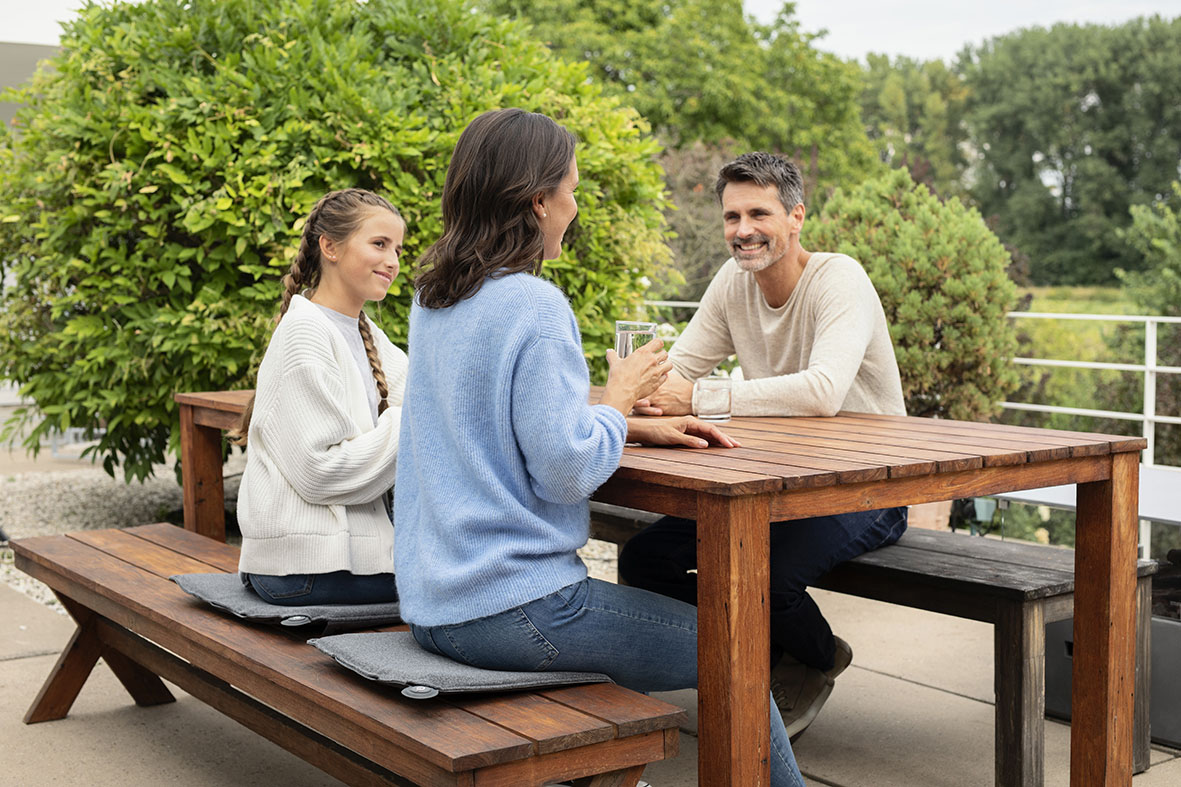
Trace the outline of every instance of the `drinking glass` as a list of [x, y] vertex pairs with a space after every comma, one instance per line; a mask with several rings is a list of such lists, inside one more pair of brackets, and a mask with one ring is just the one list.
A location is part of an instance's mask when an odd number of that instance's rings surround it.
[[697, 380], [696, 401], [697, 417], [703, 421], [720, 422], [731, 420], [731, 394], [732, 384], [729, 377], [711, 376]]
[[615, 350], [620, 359], [627, 357], [630, 353], [655, 339], [655, 332], [656, 324], [651, 322], [615, 321], [616, 333]]

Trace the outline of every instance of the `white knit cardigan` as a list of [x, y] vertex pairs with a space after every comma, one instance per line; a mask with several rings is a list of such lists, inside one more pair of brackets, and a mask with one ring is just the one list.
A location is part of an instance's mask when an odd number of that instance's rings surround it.
[[362, 376], [340, 331], [317, 306], [297, 294], [274, 333], [259, 370], [254, 408], [248, 435], [247, 461], [238, 496], [238, 518], [243, 537], [239, 568], [245, 572], [278, 575], [348, 571], [358, 575], [393, 571], [393, 528], [381, 497], [394, 483], [402, 400], [408, 363], [406, 354], [370, 323], [389, 388], [388, 407], [374, 423], [365, 387], [374, 384], [372, 376]]

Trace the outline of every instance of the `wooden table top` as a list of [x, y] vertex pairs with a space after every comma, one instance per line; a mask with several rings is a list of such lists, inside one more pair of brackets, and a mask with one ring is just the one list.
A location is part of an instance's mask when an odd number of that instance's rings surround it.
[[[1141, 450], [1146, 447], [1145, 438], [1064, 431], [977, 422], [853, 413], [841, 413], [833, 417], [737, 417], [718, 426], [741, 443], [743, 447], [696, 449], [628, 445], [615, 478], [680, 489], [728, 494], [759, 494], [1026, 464]], [[235, 415], [243, 410], [253, 391], [240, 391], [176, 394], [176, 402]], [[601, 388], [592, 388], [591, 399], [597, 401]]]

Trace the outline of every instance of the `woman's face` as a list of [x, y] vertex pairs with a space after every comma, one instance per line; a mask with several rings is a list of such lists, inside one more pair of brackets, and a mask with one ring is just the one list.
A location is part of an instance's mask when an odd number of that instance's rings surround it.
[[552, 193], [542, 196], [537, 203], [541, 213], [537, 220], [544, 239], [544, 260], [556, 259], [560, 256], [564, 233], [578, 212], [575, 191], [579, 182], [579, 178], [576, 160], [572, 157], [567, 174]]

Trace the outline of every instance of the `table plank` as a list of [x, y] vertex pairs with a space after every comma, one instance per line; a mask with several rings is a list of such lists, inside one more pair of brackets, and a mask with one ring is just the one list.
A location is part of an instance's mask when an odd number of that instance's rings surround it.
[[1029, 452], [1023, 448], [1016, 449], [1011, 446], [980, 445], [970, 442], [926, 435], [917, 430], [866, 428], [850, 423], [843, 423], [838, 419], [823, 421], [819, 419], [782, 419], [783, 423], [771, 423], [772, 419], [757, 419], [761, 422], [750, 427], [763, 432], [785, 436], [801, 436], [815, 438], [846, 447], [863, 446], [874, 452], [888, 451], [892, 448], [911, 449], [941, 453], [940, 473], [986, 465], [1023, 464], [1030, 460]]

